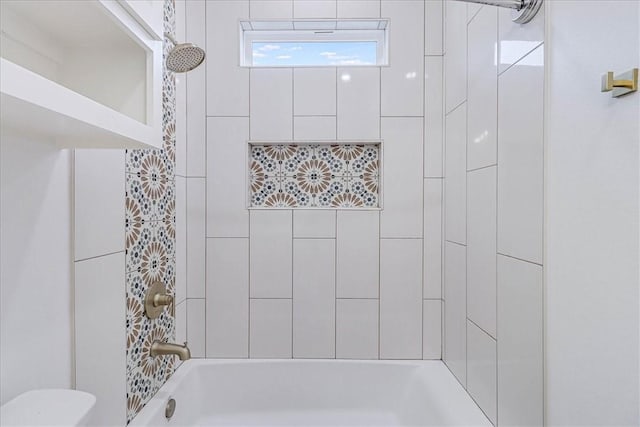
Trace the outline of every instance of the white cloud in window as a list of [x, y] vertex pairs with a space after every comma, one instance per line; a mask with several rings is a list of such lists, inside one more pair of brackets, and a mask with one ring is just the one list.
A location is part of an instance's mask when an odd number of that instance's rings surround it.
[[275, 59], [289, 59], [293, 57], [290, 55], [280, 55], [275, 57], [277, 58]]
[[328, 57], [333, 57], [337, 55], [337, 53], [335, 52], [322, 52], [318, 55], [324, 56], [330, 58]]
[[277, 50], [281, 49], [281, 46], [277, 45], [268, 44], [258, 48], [258, 50], [263, 51], [270, 51]]
[[262, 58], [262, 57], [266, 57], [267, 55], [258, 51], [254, 50], [252, 54], [254, 58], [255, 57]]

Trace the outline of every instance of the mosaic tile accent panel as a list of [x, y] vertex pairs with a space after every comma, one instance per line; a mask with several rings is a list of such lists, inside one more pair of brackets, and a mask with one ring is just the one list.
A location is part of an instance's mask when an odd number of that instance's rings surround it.
[[[162, 281], [170, 294], [174, 294], [175, 284], [175, 97], [175, 75], [164, 68], [163, 73], [163, 149], [126, 150], [126, 200], [125, 205], [126, 269], [127, 387], [127, 423], [131, 421], [173, 373], [175, 357], [148, 358], [150, 346], [155, 340], [175, 342], [174, 308], [170, 305], [158, 319], [148, 319], [144, 313], [143, 299], [147, 289], [154, 281]], [[175, 9], [173, 0], [164, 0], [164, 33], [175, 34]], [[164, 41], [163, 62], [172, 45], [168, 39]]]
[[249, 144], [249, 156], [250, 208], [380, 208], [380, 170], [381, 152], [379, 143], [372, 144]]

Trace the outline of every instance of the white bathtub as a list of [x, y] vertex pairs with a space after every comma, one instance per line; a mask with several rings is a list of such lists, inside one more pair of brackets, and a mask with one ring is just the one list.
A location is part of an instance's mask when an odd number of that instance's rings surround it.
[[[202, 359], [185, 362], [129, 425], [132, 426], [490, 426], [491, 424], [441, 361], [405, 361], [287, 360], [222, 360]], [[176, 400], [175, 415], [169, 421], [165, 417], [165, 406], [170, 397]]]

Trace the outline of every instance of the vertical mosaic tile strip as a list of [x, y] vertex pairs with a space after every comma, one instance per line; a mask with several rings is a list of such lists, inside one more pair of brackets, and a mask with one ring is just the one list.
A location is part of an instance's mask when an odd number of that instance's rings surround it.
[[380, 208], [380, 143], [375, 144], [342, 144], [324, 145], [282, 144], [266, 145], [250, 144], [249, 174], [250, 190], [250, 207], [258, 208]]
[[[146, 290], [155, 281], [163, 281], [170, 294], [174, 293], [175, 283], [175, 76], [164, 67], [163, 72], [163, 149], [126, 150], [126, 215], [125, 219], [126, 239], [126, 265], [127, 391], [127, 424], [136, 415], [174, 372], [174, 357], [148, 358], [150, 345], [156, 340], [175, 341], [175, 330], [172, 306], [167, 307], [159, 318], [151, 320], [144, 315], [143, 301]], [[164, 0], [164, 33], [175, 34], [175, 10], [173, 0]], [[172, 46], [171, 42], [164, 40], [163, 61]]]

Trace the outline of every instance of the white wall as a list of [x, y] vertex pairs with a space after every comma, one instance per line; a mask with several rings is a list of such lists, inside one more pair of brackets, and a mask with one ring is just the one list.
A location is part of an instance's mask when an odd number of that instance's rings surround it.
[[[243, 0], [239, 1], [186, 1], [188, 40], [204, 44], [199, 38], [206, 34], [206, 78], [192, 73], [187, 78], [187, 146], [186, 161], [188, 338], [196, 357], [277, 357], [440, 358], [441, 301], [442, 93], [442, 2], [368, 0], [280, 1]], [[384, 211], [247, 211], [246, 206], [246, 142], [250, 140], [384, 139]], [[391, 67], [362, 68], [249, 69], [238, 67], [238, 18], [318, 18], [391, 18]], [[191, 315], [192, 306], [207, 317]], [[340, 78], [349, 73], [350, 80]]]
[[75, 366], [76, 389], [92, 393], [97, 399], [92, 418], [93, 425], [122, 425], [126, 423], [126, 371], [127, 309], [125, 263], [125, 150], [102, 150], [76, 149], [74, 153], [73, 179], [74, 183], [74, 264]]
[[600, 76], [608, 71], [619, 73], [640, 65], [640, 5], [635, 1], [580, 1], [547, 2], [548, 25], [547, 138], [546, 206], [547, 224], [546, 247], [546, 421], [549, 426], [574, 425], [638, 425], [640, 421], [639, 333], [640, 253], [639, 244], [640, 92], [615, 99], [608, 93], [599, 93]]
[[3, 128], [0, 140], [0, 233], [1, 237], [0, 260], [0, 364], [1, 368], [0, 405], [23, 392], [35, 388], [70, 388], [72, 384], [72, 354], [71, 217], [71, 173], [70, 154], [68, 150], [59, 150], [52, 142], [33, 137], [17, 136]]
[[512, 24], [510, 10], [446, 0], [444, 73], [445, 77], [444, 246], [444, 359], [450, 369], [494, 424], [511, 425], [541, 425], [543, 420], [543, 338], [542, 279], [543, 195], [543, 66], [544, 12], [526, 25]]

